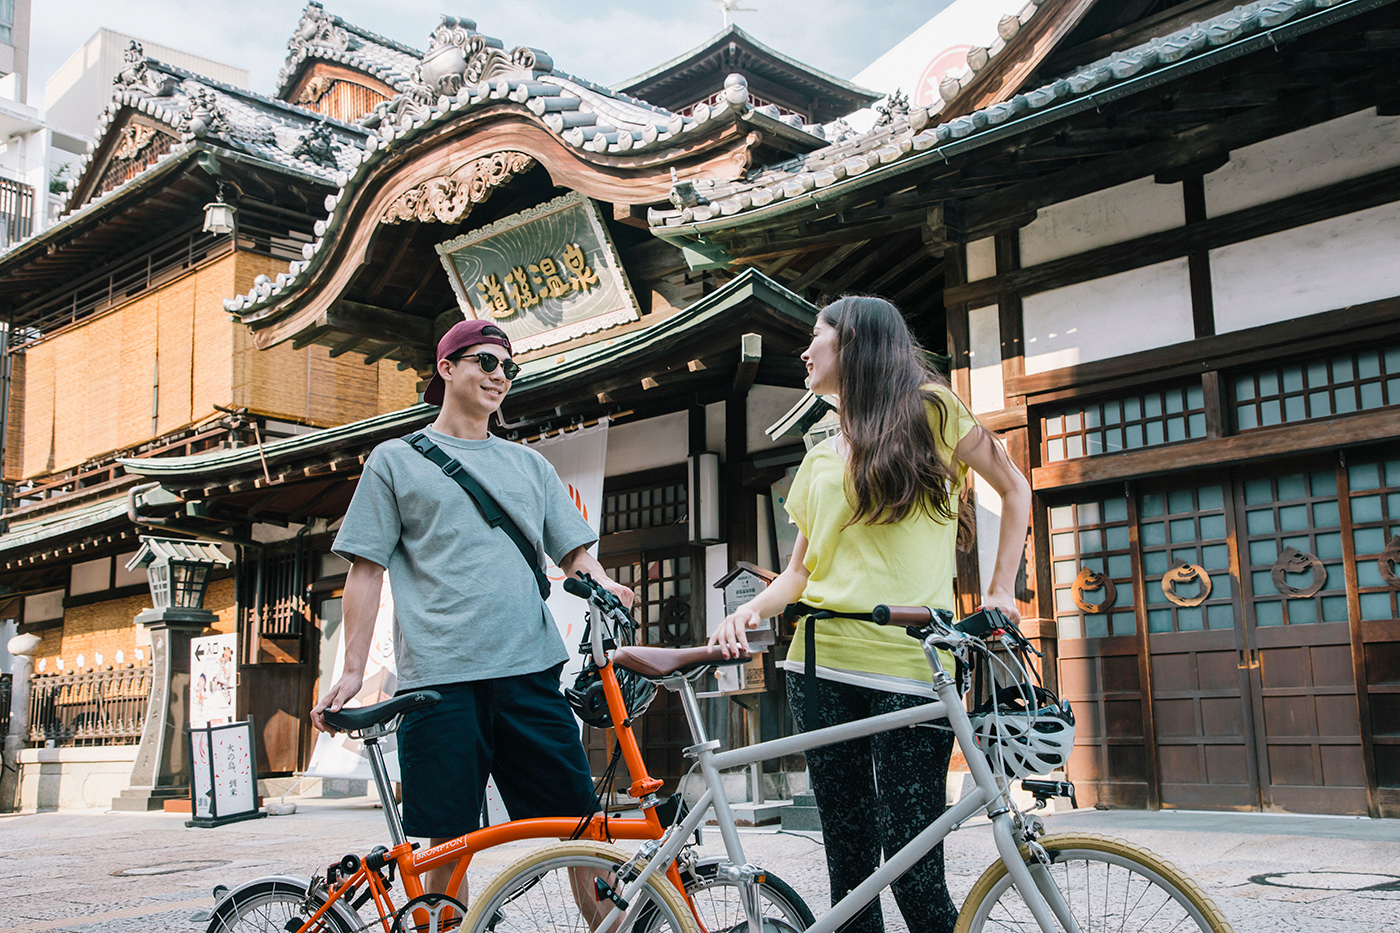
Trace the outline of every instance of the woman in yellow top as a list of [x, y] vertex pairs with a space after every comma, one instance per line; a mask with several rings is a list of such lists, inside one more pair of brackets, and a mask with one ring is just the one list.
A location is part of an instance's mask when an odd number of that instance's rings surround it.
[[[711, 639], [729, 654], [747, 648], [746, 633], [794, 602], [833, 612], [868, 613], [877, 603], [952, 608], [959, 493], [970, 467], [1000, 493], [1003, 507], [997, 556], [983, 603], [1019, 620], [1013, 589], [1025, 541], [1031, 491], [1024, 477], [940, 377], [924, 365], [922, 352], [895, 306], [877, 297], [844, 297], [820, 311], [810, 347], [803, 353], [813, 393], [839, 396], [840, 433], [810, 450], [800, 468], [785, 506], [800, 530], [789, 565], [766, 590], [728, 616]], [[952, 734], [944, 729], [906, 729], [808, 751], [808, 771], [822, 821], [833, 904], [875, 870], [882, 854], [891, 855], [943, 812]], [[789, 701], [798, 729], [803, 731], [919, 705], [933, 697], [930, 671], [919, 645], [901, 629], [840, 617], [816, 623], [814, 678], [803, 678], [807, 619], [802, 620], [785, 664]], [[952, 931], [957, 914], [945, 884], [941, 845], [893, 885], [896, 900], [909, 929], [927, 933]], [[849, 923], [842, 933], [881, 933], [883, 922], [877, 900]], [[807, 703], [807, 690], [817, 691], [816, 703]]]

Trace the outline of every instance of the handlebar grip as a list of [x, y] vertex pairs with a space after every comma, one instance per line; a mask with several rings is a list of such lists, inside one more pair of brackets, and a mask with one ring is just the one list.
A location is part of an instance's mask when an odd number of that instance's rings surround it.
[[578, 598], [587, 599], [591, 597], [593, 590], [587, 583], [575, 577], [569, 577], [564, 580], [563, 587], [566, 592]]
[[891, 606], [881, 604], [875, 607], [872, 612], [872, 619], [876, 624], [885, 625], [898, 625], [908, 627], [918, 627], [930, 624], [933, 620], [932, 610], [927, 607]]

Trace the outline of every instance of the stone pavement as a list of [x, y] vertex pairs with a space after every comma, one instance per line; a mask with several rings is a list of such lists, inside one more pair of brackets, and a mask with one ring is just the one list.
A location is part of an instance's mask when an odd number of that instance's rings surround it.
[[[364, 852], [386, 838], [382, 816], [369, 799], [335, 800], [301, 798], [297, 814], [206, 829], [186, 828], [180, 815], [72, 811], [0, 816], [0, 933], [162, 931], [189, 933], [201, 928], [186, 919], [196, 910], [211, 905], [211, 887], [276, 873], [308, 875], [349, 851]], [[1131, 839], [1171, 860], [1202, 884], [1242, 933], [1387, 933], [1400, 930], [1400, 821], [1257, 814], [1083, 810], [1046, 816], [1050, 831], [1093, 831]], [[742, 831], [748, 857], [786, 879], [820, 914], [828, 896], [820, 834], [792, 834], [762, 828]], [[952, 835], [946, 844], [951, 889], [958, 903], [994, 855], [988, 824], [973, 822]], [[468, 876], [477, 886], [530, 846], [523, 844], [481, 853]], [[887, 895], [886, 922], [891, 933], [905, 929]], [[717, 832], [707, 831], [706, 852], [721, 851]]]

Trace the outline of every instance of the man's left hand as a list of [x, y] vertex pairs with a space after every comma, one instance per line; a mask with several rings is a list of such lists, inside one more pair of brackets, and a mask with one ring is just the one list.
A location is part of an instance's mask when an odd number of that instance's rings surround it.
[[634, 590], [624, 584], [617, 582], [606, 576], [601, 581], [604, 587], [616, 596], [622, 602], [624, 606], [630, 609], [633, 607], [636, 598], [636, 594]]

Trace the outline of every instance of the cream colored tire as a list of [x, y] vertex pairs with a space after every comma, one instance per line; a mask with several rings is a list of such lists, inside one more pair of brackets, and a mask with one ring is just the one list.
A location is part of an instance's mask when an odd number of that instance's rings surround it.
[[[1059, 890], [1082, 931], [1129, 930], [1139, 933], [1206, 931], [1233, 933], [1233, 927], [1210, 897], [1174, 865], [1141, 846], [1102, 835], [1073, 833], [1044, 836], [1038, 841], [1052, 860], [1048, 870], [1032, 857], [1024, 845], [1020, 852], [1037, 880], [1047, 876]], [[990, 865], [970, 891], [960, 913], [954, 933], [996, 933], [1039, 929], [1008, 875], [1005, 864], [999, 860]]]
[[[572, 890], [570, 870], [577, 869], [605, 874], [613, 872], [631, 856], [618, 847], [596, 842], [576, 841], [555, 844], [536, 850], [508, 866], [479, 895], [472, 898], [464, 928], [479, 933], [593, 933], [593, 924], [583, 913]], [[627, 929], [608, 933], [698, 933], [697, 925], [684, 898], [664, 875], [654, 875], [634, 898], [642, 898]], [[606, 901], [599, 906], [603, 915], [613, 906]]]

